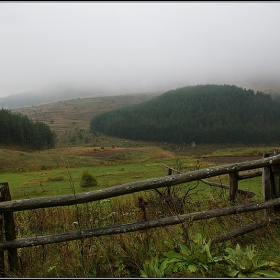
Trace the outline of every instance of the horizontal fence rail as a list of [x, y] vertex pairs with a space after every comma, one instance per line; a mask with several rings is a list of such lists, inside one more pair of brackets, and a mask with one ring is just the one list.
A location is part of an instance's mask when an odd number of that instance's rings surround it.
[[245, 174], [239, 174], [238, 176], [238, 180], [242, 180], [256, 177], [262, 176], [263, 172], [262, 170], [256, 170], [256, 171]]
[[266, 202], [259, 202], [238, 206], [234, 206], [223, 208], [191, 213], [175, 216], [166, 217], [158, 219], [120, 225], [116, 225], [102, 228], [81, 230], [68, 233], [59, 234], [17, 239], [17, 240], [0, 243], [0, 250], [4, 250], [10, 248], [18, 248], [35, 246], [54, 243], [57, 243], [79, 239], [109, 235], [132, 232], [142, 230], [185, 223], [195, 221], [236, 214], [247, 212], [257, 211], [275, 206], [280, 205], [280, 197]]
[[[259, 170], [245, 174], [240, 174], [236, 173], [237, 179], [240, 180], [257, 177], [262, 175], [263, 174], [262, 170]], [[200, 179], [200, 181], [208, 185], [230, 190], [231, 188], [232, 187], [221, 183], [219, 183], [211, 182], [204, 179]], [[251, 198], [256, 194], [252, 192], [247, 190], [243, 190], [238, 188], [236, 191], [236, 193], [238, 193], [242, 195], [244, 195], [249, 198]], [[179, 170], [172, 168], [166, 165], [165, 166], [168, 170], [168, 175], [171, 175], [173, 171], [174, 172], [178, 174], [182, 174], [183, 172]], [[234, 196], [233, 199], [234, 201]]]
[[0, 203], [0, 213], [9, 212], [13, 212], [32, 209], [51, 207], [71, 205], [95, 201], [119, 196], [136, 192], [150, 190], [163, 187], [167, 187], [180, 184], [194, 181], [230, 173], [265, 167], [280, 163], [280, 154], [277, 155], [248, 162], [244, 162], [211, 167], [199, 170], [192, 171], [185, 173], [144, 180], [136, 182], [119, 185], [98, 190], [77, 194], [66, 195], [49, 197], [6, 201]]

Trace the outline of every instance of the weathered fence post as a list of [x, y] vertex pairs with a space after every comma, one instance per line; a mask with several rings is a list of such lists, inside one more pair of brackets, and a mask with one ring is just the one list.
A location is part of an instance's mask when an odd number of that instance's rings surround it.
[[[168, 186], [167, 189], [167, 196], [170, 197], [171, 197], [171, 186]], [[172, 175], [172, 170], [169, 166], [168, 169], [168, 175]]]
[[169, 166], [168, 169], [168, 175], [172, 175], [172, 170]]
[[[4, 254], [4, 250], [0, 250], [0, 277], [5, 277], [5, 263]], [[1, 244], [4, 240], [4, 236], [3, 219], [3, 215], [4, 214], [0, 213], [0, 242]], [[4, 198], [0, 197], [0, 201], [3, 201], [3, 199]]]
[[[274, 180], [271, 166], [266, 166], [268, 167], [263, 167], [262, 179], [263, 191], [264, 200], [266, 201], [270, 200], [274, 198], [274, 190], [273, 192], [274, 186]], [[274, 212], [274, 207], [272, 207], [272, 208], [264, 210], [264, 215], [266, 218], [268, 217], [270, 213]], [[263, 156], [264, 158], [269, 157], [269, 154], [267, 153], [266, 152]]]
[[[271, 169], [273, 176], [273, 189], [272, 187], [273, 194], [273, 198], [279, 198], [280, 196], [280, 166], [278, 163], [277, 165], [273, 165], [272, 164]], [[275, 212], [280, 212], [280, 206], [278, 205], [279, 206], [275, 206], [274, 209]]]
[[231, 201], [235, 201], [235, 197], [238, 190], [238, 178], [239, 180], [238, 172], [232, 172], [234, 173], [229, 173], [229, 184], [230, 182], [229, 191], [229, 200]]
[[[4, 214], [3, 212], [4, 223], [5, 235], [6, 241], [11, 241], [16, 239], [15, 226], [13, 214], [13, 212], [5, 212]], [[8, 256], [9, 266], [11, 271], [16, 273], [19, 269], [18, 260], [17, 249], [12, 248], [7, 250]], [[2, 201], [10, 201], [11, 197], [8, 183], [4, 182], [6, 183], [0, 183], [0, 189]]]

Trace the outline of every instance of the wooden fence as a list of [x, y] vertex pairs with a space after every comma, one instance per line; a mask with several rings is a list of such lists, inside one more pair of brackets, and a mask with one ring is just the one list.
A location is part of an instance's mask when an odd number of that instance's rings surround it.
[[[214, 242], [218, 243], [243, 234], [250, 232], [271, 222], [278, 218], [271, 214], [279, 211], [280, 199], [280, 154], [270, 156], [266, 153], [263, 158], [256, 160], [211, 167], [184, 173], [168, 167], [168, 175], [163, 177], [150, 179], [134, 182], [124, 184], [84, 193], [28, 199], [18, 200], [12, 200], [10, 195], [8, 183], [0, 183], [0, 263], [0, 270], [1, 276], [5, 276], [4, 252], [7, 251], [9, 267], [11, 271], [18, 271], [19, 267], [17, 253], [17, 248], [27, 247], [68, 241], [100, 236], [124, 233], [166, 226], [180, 224], [205, 219], [236, 214], [245, 212], [258, 211], [264, 209], [264, 219], [257, 222], [235, 230], [217, 237]], [[229, 199], [234, 201], [237, 193], [249, 197], [253, 197], [254, 193], [244, 190], [238, 189], [238, 181], [254, 177], [262, 176], [262, 182], [264, 198], [264, 202], [254, 202], [248, 204], [185, 214], [126, 224], [109, 226], [108, 227], [88, 229], [58, 234], [32, 237], [17, 239], [16, 236], [13, 212], [42, 208], [80, 204], [124, 195], [147, 190], [155, 190], [159, 188], [165, 187], [169, 188], [176, 185], [194, 181], [201, 181], [211, 186], [224, 188], [229, 190]], [[224, 185], [207, 181], [205, 178], [214, 177], [225, 174], [229, 174], [229, 186]], [[254, 171], [244, 175], [239, 172], [253, 170]], [[179, 174], [172, 174], [174, 172]]]

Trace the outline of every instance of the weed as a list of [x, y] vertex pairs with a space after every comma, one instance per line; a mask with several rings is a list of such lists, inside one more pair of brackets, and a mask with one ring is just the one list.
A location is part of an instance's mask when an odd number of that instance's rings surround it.
[[158, 256], [153, 257], [150, 261], [146, 261], [143, 265], [143, 270], [141, 270], [140, 269], [141, 277], [145, 277], [149, 278], [153, 277], [154, 278], [161, 278], [165, 276], [166, 272], [167, 265], [169, 264], [169, 261], [162, 261], [160, 264]]

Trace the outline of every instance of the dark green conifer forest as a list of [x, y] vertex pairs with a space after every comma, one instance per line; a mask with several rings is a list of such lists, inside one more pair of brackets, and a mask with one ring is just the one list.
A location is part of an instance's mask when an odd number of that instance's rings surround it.
[[11, 111], [2, 108], [0, 111], [0, 143], [8, 145], [17, 145], [28, 148], [34, 150], [38, 150], [46, 148], [55, 148], [55, 141], [56, 137], [55, 133], [51, 130], [49, 126], [44, 123], [38, 121], [34, 122], [24, 115], [18, 113], [16, 114], [11, 113]]
[[270, 95], [245, 89], [232, 85], [198, 85], [196, 86], [189, 86], [168, 91], [150, 100], [139, 104], [100, 114], [92, 118], [90, 125], [90, 129], [92, 133], [100, 132], [109, 135], [134, 140], [157, 141], [163, 141], [177, 143], [189, 143], [193, 141], [197, 143], [243, 143], [247, 144], [260, 143], [268, 144], [272, 142], [279, 142], [280, 138], [280, 103], [272, 99]]

